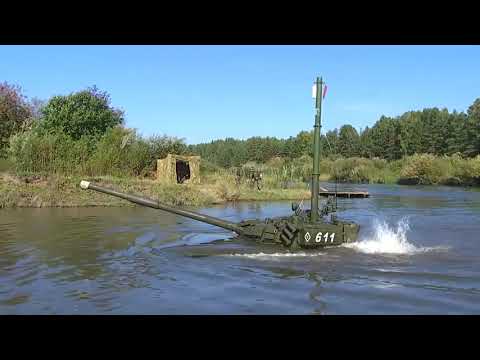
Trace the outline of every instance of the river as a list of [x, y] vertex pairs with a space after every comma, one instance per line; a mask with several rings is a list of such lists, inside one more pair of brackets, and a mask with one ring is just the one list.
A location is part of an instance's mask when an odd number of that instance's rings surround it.
[[[339, 199], [339, 217], [356, 221], [361, 225], [360, 241], [351, 245], [317, 251], [290, 253], [281, 249], [264, 248], [252, 243], [233, 240], [230, 232], [212, 226], [151, 209], [138, 207], [100, 208], [0, 209], [0, 314], [480, 314], [480, 191], [453, 187], [425, 187], [374, 185], [361, 185], [354, 188], [368, 190], [372, 196], [367, 199]], [[233, 221], [290, 214], [290, 202], [249, 202], [209, 207], [195, 210]]]

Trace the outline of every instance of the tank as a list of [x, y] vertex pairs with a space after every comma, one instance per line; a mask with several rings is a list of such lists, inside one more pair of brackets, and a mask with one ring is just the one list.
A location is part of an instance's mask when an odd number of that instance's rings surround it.
[[292, 249], [320, 248], [330, 246], [337, 246], [342, 244], [356, 241], [361, 227], [356, 223], [337, 219], [336, 196], [330, 196], [324, 206], [320, 210], [318, 205], [319, 197], [319, 174], [321, 119], [321, 111], [324, 83], [321, 78], [317, 78], [314, 84], [314, 95], [316, 107], [313, 148], [314, 152], [311, 193], [311, 209], [304, 210], [299, 204], [292, 204], [292, 214], [282, 217], [246, 220], [236, 223], [226, 221], [218, 218], [160, 203], [159, 201], [123, 193], [84, 180], [80, 182], [81, 189], [89, 189], [127, 200], [136, 204], [172, 213], [229, 230], [245, 238], [265, 244], [273, 244]]

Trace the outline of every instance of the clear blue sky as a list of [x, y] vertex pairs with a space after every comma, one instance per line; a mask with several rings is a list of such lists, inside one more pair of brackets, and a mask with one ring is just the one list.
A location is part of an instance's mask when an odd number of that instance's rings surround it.
[[164, 134], [185, 138], [188, 144], [228, 137], [245, 138], [253, 136], [273, 136], [284, 138], [312, 128], [314, 112], [311, 88], [315, 76], [322, 75], [328, 84], [328, 91], [324, 104], [324, 131], [349, 123], [358, 129], [370, 126], [382, 115], [395, 116], [406, 111], [438, 106], [463, 111], [480, 95], [480, 46], [202, 46], [0, 46], [0, 81], [6, 81], [20, 85], [27, 96], [47, 99], [53, 95], [66, 94], [95, 85], [111, 94], [112, 104], [126, 111], [126, 126], [137, 128], [143, 134]]

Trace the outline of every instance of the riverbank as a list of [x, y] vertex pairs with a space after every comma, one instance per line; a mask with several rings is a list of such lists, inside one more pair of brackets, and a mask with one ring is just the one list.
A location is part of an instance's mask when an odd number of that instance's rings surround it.
[[270, 189], [254, 190], [245, 185], [237, 186], [228, 179], [214, 179], [202, 184], [166, 184], [152, 179], [105, 177], [51, 176], [32, 175], [28, 176], [19, 176], [8, 173], [0, 173], [0, 208], [25, 207], [74, 207], [111, 206], [119, 207], [124, 206], [135, 206], [127, 201], [93, 191], [82, 190], [79, 185], [81, 180], [88, 180], [120, 191], [157, 199], [165, 204], [177, 206], [200, 206], [218, 204], [235, 201], [264, 201], [287, 200], [300, 200], [309, 198], [310, 194], [308, 188]]
[[[81, 180], [88, 180], [124, 192], [137, 194], [156, 199], [166, 204], [178, 206], [202, 206], [237, 201], [262, 201], [299, 200], [311, 198], [305, 179], [309, 179], [311, 172], [311, 158], [303, 157], [287, 163], [285, 159], [277, 158], [266, 164], [254, 164], [263, 174], [263, 187], [261, 191], [249, 187], [244, 177], [240, 186], [236, 185], [236, 169], [206, 168], [201, 171], [201, 184], [195, 185], [163, 183], [150, 178], [129, 176], [121, 177], [106, 176], [92, 177], [81, 175], [41, 175], [33, 172], [23, 176], [19, 175], [6, 162], [0, 172], [0, 208], [13, 207], [77, 207], [100, 206], [133, 206], [129, 202], [99, 193], [80, 189], [79, 184]], [[320, 164], [321, 172], [320, 181], [359, 184], [441, 185], [458, 186], [480, 186], [480, 156], [464, 159], [457, 155], [449, 157], [437, 157], [427, 154], [421, 154], [390, 162], [380, 159], [349, 158], [332, 160], [323, 159]]]
[[[459, 186], [480, 186], [480, 155], [473, 158], [464, 158], [458, 154], [450, 156], [436, 156], [429, 154], [415, 154], [398, 160], [388, 161], [384, 159], [351, 157], [352, 158], [325, 158], [320, 161], [320, 171], [322, 175], [322, 181], [357, 184], [389, 184], [412, 185], [436, 185]], [[272, 179], [274, 184], [278, 184], [284, 181], [310, 178], [312, 159], [307, 156], [290, 161], [280, 158], [273, 159], [267, 163], [257, 165], [264, 173], [268, 177]]]

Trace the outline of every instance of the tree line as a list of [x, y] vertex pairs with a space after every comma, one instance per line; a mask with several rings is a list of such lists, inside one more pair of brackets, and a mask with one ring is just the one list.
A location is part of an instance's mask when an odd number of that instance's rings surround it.
[[[322, 157], [340, 157], [348, 158], [352, 157], [381, 158], [389, 161], [398, 159], [418, 153], [426, 153], [439, 156], [444, 155], [460, 154], [465, 157], [473, 157], [480, 154], [480, 97], [470, 106], [466, 112], [448, 111], [447, 109], [429, 108], [419, 111], [410, 111], [396, 117], [381, 116], [379, 120], [371, 127], [358, 131], [352, 126], [347, 124], [323, 134], [321, 142]], [[276, 156], [293, 159], [306, 155], [312, 156], [313, 131], [300, 131], [296, 136], [292, 136], [287, 139], [278, 139], [274, 137], [252, 137], [246, 140], [241, 140], [229, 138], [189, 146], [188, 150], [222, 167], [240, 166], [249, 161], [264, 163]]]
[[[225, 168], [242, 165], [250, 161], [264, 163], [275, 157], [293, 159], [312, 154], [313, 131], [303, 131], [286, 139], [279, 139], [275, 137], [252, 137], [246, 140], [229, 138], [187, 146], [184, 140], [167, 136], [139, 137], [134, 130], [124, 127], [124, 112], [111, 106], [109, 95], [95, 87], [89, 88], [67, 95], [54, 96], [47, 101], [26, 98], [19, 87], [4, 82], [0, 84], [0, 158], [10, 156], [24, 159], [25, 163], [35, 164], [40, 153], [49, 151], [54, 158], [65, 157], [65, 151], [77, 148], [80, 153], [85, 153], [91, 158], [104, 158], [105, 164], [113, 163], [113, 157], [119, 162], [124, 158], [131, 158], [131, 168], [136, 161], [146, 164], [171, 152], [183, 154], [196, 154], [214, 164]], [[336, 158], [341, 157], [345, 158], [358, 157], [396, 160], [419, 153], [426, 153], [439, 156], [457, 154], [470, 159], [480, 153], [480, 97], [464, 112], [450, 112], [446, 109], [430, 108], [419, 111], [409, 111], [397, 117], [382, 116], [374, 125], [359, 131], [347, 124], [337, 129], [329, 131], [322, 135], [321, 148], [323, 157]], [[30, 153], [32, 158], [28, 159], [22, 153]], [[101, 151], [109, 154], [110, 158], [101, 155]], [[76, 156], [72, 151], [71, 158], [75, 160]]]

